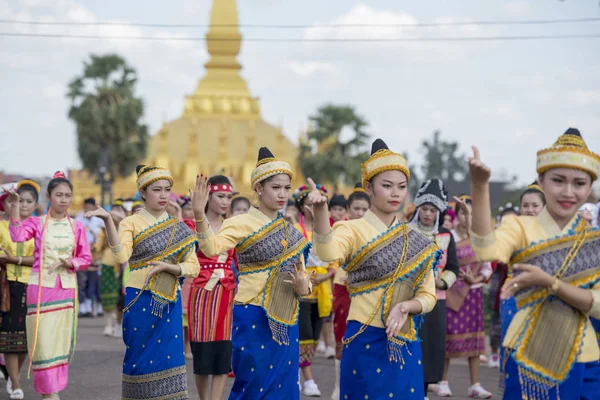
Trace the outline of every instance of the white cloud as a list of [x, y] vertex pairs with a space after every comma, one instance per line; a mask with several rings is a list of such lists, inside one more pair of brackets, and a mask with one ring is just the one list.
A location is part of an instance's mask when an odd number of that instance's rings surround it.
[[568, 97], [570, 103], [579, 106], [588, 106], [593, 105], [600, 104], [600, 91], [588, 90], [580, 89], [569, 92]]
[[287, 63], [287, 67], [293, 72], [299, 76], [304, 77], [318, 73], [330, 73], [338, 71], [338, 68], [333, 64], [325, 62], [307, 62], [291, 61]]
[[525, 16], [531, 13], [531, 7], [529, 3], [522, 1], [513, 1], [505, 4], [504, 9], [510, 14], [514, 16]]
[[65, 96], [66, 90], [65, 84], [62, 82], [55, 82], [43, 88], [43, 92], [45, 96], [49, 99], [53, 99], [51, 100], [62, 98]]
[[[420, 22], [414, 15], [404, 12], [399, 12], [377, 9], [367, 5], [359, 4], [346, 13], [326, 23], [318, 23], [304, 30], [304, 38], [308, 40], [322, 40], [365, 39], [374, 41], [341, 43], [339, 47], [343, 47], [352, 52], [377, 52], [393, 50], [399, 57], [422, 61], [439, 62], [457, 59], [464, 55], [467, 49], [466, 44], [458, 42], [439, 42], [422, 40], [430, 38], [449, 38], [481, 36], [484, 32], [481, 25], [469, 24], [470, 20], [448, 16], [438, 18], [432, 21], [441, 25], [433, 26], [416, 26]], [[328, 43], [320, 43], [310, 42], [306, 45], [312, 48], [320, 47], [327, 49]], [[457, 22], [468, 24], [452, 25]], [[413, 41], [410, 39], [422, 39]]]
[[444, 123], [449, 121], [449, 116], [443, 111], [439, 110], [435, 110], [435, 111], [431, 113], [431, 119], [439, 123]]
[[516, 111], [512, 105], [501, 104], [494, 107], [485, 109], [484, 111], [484, 115], [499, 117], [504, 119], [511, 120], [515, 119], [517, 115]]

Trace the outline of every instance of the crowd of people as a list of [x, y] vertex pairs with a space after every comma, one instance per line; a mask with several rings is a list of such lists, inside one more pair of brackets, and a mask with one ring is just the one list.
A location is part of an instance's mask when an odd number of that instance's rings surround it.
[[[322, 379], [311, 370], [316, 352], [334, 360], [335, 380], [332, 399], [425, 399], [429, 396], [451, 397], [450, 359], [468, 359], [470, 387], [462, 389], [471, 398], [491, 398], [495, 392], [505, 399], [600, 399], [600, 234], [597, 207], [586, 205], [600, 171], [600, 156], [588, 149], [579, 131], [571, 128], [537, 155], [537, 180], [522, 193], [518, 208], [508, 204], [493, 219], [489, 191], [490, 171], [475, 148], [469, 162], [471, 193], [450, 197], [442, 181], [434, 176], [422, 183], [407, 214], [398, 212], [406, 200], [411, 176], [406, 159], [379, 139], [373, 143], [370, 156], [362, 165], [362, 179], [347, 198], [308, 178], [306, 184], [292, 191], [293, 172], [288, 162], [276, 158], [265, 146], [259, 150], [257, 164], [250, 177], [254, 200], [239, 195], [227, 176], [198, 174], [195, 187], [186, 195], [173, 195], [173, 174], [158, 165], [137, 167], [138, 201], [117, 200], [106, 209], [87, 198], [83, 214], [75, 219], [68, 214], [74, 188], [63, 173], [56, 173], [43, 194], [38, 183], [26, 179], [1, 194], [0, 209], [5, 217], [0, 223], [0, 351], [10, 399], [24, 399], [19, 370], [27, 363], [33, 374], [34, 389], [44, 399], [57, 399], [68, 383], [69, 364], [76, 347], [78, 317], [105, 315], [105, 336], [121, 337], [126, 347], [122, 369], [122, 400], [189, 399], [186, 359], [191, 359], [199, 399], [223, 399], [228, 376], [235, 379], [228, 399], [300, 399], [300, 395], [320, 397]], [[480, 363], [485, 354], [489, 366], [500, 369], [497, 387], [482, 387], [479, 377]], [[48, 213], [34, 216], [41, 195], [48, 197]]]

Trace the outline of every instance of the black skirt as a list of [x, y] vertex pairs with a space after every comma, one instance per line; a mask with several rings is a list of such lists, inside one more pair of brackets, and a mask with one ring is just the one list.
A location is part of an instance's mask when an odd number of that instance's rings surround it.
[[15, 354], [26, 354], [28, 351], [27, 344], [26, 321], [27, 307], [26, 300], [27, 284], [14, 281], [8, 281], [10, 296], [10, 311], [1, 314], [0, 331], [0, 353]]
[[190, 342], [191, 348], [193, 355], [193, 371], [195, 375], [224, 375], [229, 373], [231, 369], [232, 349], [232, 342], [228, 340], [222, 340], [224, 341], [204, 342]]
[[433, 310], [424, 316], [423, 324], [420, 333], [422, 350], [424, 381], [425, 384], [436, 383], [442, 380], [443, 375], [446, 345], [446, 300], [438, 300]]

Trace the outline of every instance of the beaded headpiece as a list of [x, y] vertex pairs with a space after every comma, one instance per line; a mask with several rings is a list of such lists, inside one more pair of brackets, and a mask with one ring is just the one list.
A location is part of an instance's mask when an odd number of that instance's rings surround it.
[[251, 174], [251, 187], [253, 191], [257, 184], [272, 176], [279, 174], [287, 174], [292, 180], [293, 176], [290, 164], [284, 161], [277, 160], [272, 153], [267, 147], [260, 147], [258, 155], [258, 160], [255, 168]]
[[136, 181], [138, 190], [144, 189], [151, 184], [157, 181], [161, 180], [165, 180], [169, 181], [172, 185], [174, 181], [171, 173], [166, 169], [160, 167], [152, 166], [139, 165], [136, 169], [137, 173], [137, 181]]
[[559, 137], [552, 147], [538, 151], [537, 156], [537, 173], [541, 174], [553, 168], [568, 168], [575, 169], [587, 172], [592, 176], [592, 180], [596, 180], [600, 174], [600, 155], [596, 154], [589, 150], [579, 131], [574, 128], [569, 128], [564, 134]]
[[401, 154], [393, 153], [388, 147], [383, 140], [377, 139], [372, 143], [371, 155], [365, 162], [361, 164], [362, 174], [362, 181], [363, 187], [366, 186], [366, 182], [367, 182], [377, 175], [385, 171], [396, 170], [403, 172], [409, 181], [410, 179], [410, 172], [405, 158]]
[[[292, 198], [295, 202], [296, 207], [299, 209], [303, 199], [310, 193], [311, 189], [306, 185], [302, 185], [302, 186], [295, 190], [293, 194], [292, 193]], [[327, 190], [324, 185], [316, 184], [316, 187], [319, 192], [325, 196], [327, 196]]]
[[438, 209], [438, 211], [443, 213], [448, 208], [448, 196], [442, 181], [436, 178], [428, 180], [421, 185], [415, 199], [415, 206], [418, 208], [423, 205], [429, 203]]

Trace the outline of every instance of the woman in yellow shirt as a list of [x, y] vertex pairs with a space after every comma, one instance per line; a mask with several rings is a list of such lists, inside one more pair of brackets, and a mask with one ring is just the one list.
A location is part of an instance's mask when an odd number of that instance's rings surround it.
[[216, 234], [207, 221], [205, 210], [209, 195], [208, 178], [203, 176], [198, 177], [193, 199], [197, 235], [201, 251], [208, 258], [235, 248], [238, 261], [239, 278], [238, 291], [234, 299], [232, 343], [232, 364], [235, 380], [229, 399], [265, 400], [278, 399], [299, 400], [298, 374], [299, 354], [298, 325], [298, 297], [310, 294], [310, 274], [306, 274], [304, 264], [310, 245], [301, 232], [283, 218], [280, 211], [287, 202], [292, 174], [290, 165], [286, 162], [277, 160], [265, 146], [259, 150], [258, 162], [251, 175], [251, 187], [259, 196], [258, 208], [251, 207], [247, 214], [240, 214], [225, 220]]
[[114, 261], [119, 264], [128, 262], [129, 276], [125, 285], [125, 304], [123, 320], [123, 340], [126, 346], [122, 379], [122, 398], [127, 400], [156, 399], [188, 399], [187, 376], [184, 353], [182, 309], [179, 278], [196, 276], [200, 270], [196, 254], [196, 242], [194, 233], [185, 223], [169, 215], [167, 211], [173, 180], [171, 173], [164, 168], [149, 166], [137, 166], [137, 187], [146, 207], [121, 221], [119, 225], [118, 232], [110, 213], [100, 208], [86, 214], [86, 217], [98, 216], [104, 220], [108, 242], [114, 256]]
[[[0, 221], [0, 250], [4, 254], [0, 254], [0, 265], [5, 271], [8, 289], [5, 293], [9, 295], [8, 310], [2, 309], [0, 328], [0, 353], [4, 354], [9, 377], [7, 383], [7, 390], [12, 399], [23, 399], [24, 395], [20, 385], [19, 373], [28, 353], [27, 345], [26, 320], [27, 308], [26, 299], [27, 285], [29, 280], [34, 259], [34, 239], [21, 243], [16, 243], [11, 240], [9, 229], [9, 221]], [[19, 208], [21, 220], [25, 220], [31, 217], [38, 203], [40, 187], [36, 182], [29, 180], [23, 180], [17, 184], [17, 191], [19, 195]]]
[[373, 143], [370, 157], [362, 166], [363, 185], [371, 200], [371, 209], [360, 219], [339, 222], [330, 227], [326, 198], [316, 188], [313, 181], [308, 179], [313, 189], [306, 200], [313, 205], [315, 217], [313, 241], [319, 257], [325, 261], [340, 261], [348, 274], [347, 285], [352, 298], [347, 324], [341, 363], [340, 398], [353, 400], [398, 398], [422, 400], [425, 396], [421, 352], [418, 333], [422, 315], [431, 311], [436, 303], [434, 271], [441, 255], [439, 248], [422, 234], [396, 218], [396, 214], [407, 196], [407, 188], [410, 174], [406, 161], [402, 155], [391, 152], [380, 138]]
[[600, 352], [591, 320], [600, 316], [600, 230], [595, 230], [577, 215], [578, 209], [587, 199], [600, 172], [600, 156], [590, 151], [578, 130], [570, 128], [549, 148], [537, 152], [537, 171], [539, 175], [539, 184], [545, 194], [546, 206], [537, 216], [505, 217], [497, 230], [492, 230], [489, 191], [490, 169], [481, 161], [478, 150], [474, 148], [475, 155], [469, 160], [473, 208], [472, 239], [473, 246], [480, 259], [508, 263], [512, 278], [507, 280], [502, 289], [503, 299], [515, 295], [518, 311], [511, 322], [503, 342], [506, 352], [504, 374], [505, 390], [503, 399], [600, 399]]

